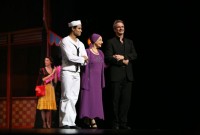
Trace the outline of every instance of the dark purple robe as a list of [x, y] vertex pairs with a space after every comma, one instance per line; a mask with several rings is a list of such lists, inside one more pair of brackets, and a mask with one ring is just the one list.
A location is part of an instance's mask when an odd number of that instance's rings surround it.
[[105, 86], [104, 69], [105, 66], [104, 61], [104, 55], [102, 51], [100, 49], [99, 51], [99, 55], [96, 55], [92, 53], [89, 49], [86, 49], [89, 59], [89, 63], [84, 67], [83, 68], [81, 74], [81, 80], [80, 107], [80, 118], [88, 117], [91, 118], [95, 118], [104, 119], [104, 114], [102, 96], [102, 91]]

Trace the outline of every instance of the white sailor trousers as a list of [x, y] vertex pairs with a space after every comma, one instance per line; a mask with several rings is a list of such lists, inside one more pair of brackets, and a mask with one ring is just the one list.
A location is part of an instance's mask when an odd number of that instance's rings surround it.
[[79, 72], [65, 71], [62, 70], [61, 73], [61, 97], [60, 104], [59, 119], [60, 123], [59, 124], [60, 128], [62, 126], [68, 125], [69, 126], [74, 126], [76, 125], [75, 122], [77, 114], [75, 105], [76, 105], [79, 96], [80, 88], [80, 76]]

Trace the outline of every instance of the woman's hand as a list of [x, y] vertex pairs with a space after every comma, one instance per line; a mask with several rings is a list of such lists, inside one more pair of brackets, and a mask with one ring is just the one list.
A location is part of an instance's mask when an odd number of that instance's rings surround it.
[[52, 72], [53, 74], [56, 73], [57, 69], [55, 66]]

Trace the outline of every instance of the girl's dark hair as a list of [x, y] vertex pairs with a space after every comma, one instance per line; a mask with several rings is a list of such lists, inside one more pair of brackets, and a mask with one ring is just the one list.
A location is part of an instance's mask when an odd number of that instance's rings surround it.
[[52, 57], [51, 56], [47, 56], [44, 58], [48, 58], [51, 62], [51, 67], [54, 68], [54, 62]]

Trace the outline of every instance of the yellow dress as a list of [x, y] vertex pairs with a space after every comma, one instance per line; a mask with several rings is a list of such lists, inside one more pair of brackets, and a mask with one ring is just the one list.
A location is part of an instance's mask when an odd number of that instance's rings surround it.
[[[53, 84], [52, 86], [52, 82], [45, 85], [45, 87], [46, 91], [45, 96], [39, 97], [38, 100], [37, 109], [42, 110], [57, 110], [56, 101], [55, 94], [55, 90]], [[48, 75], [47, 71], [45, 69], [43, 73], [41, 69], [40, 71], [40, 79], [44, 76]]]
[[53, 85], [50, 83], [45, 85], [46, 92], [45, 96], [39, 97], [37, 107], [37, 109], [42, 110], [57, 110], [56, 104], [55, 93]]

